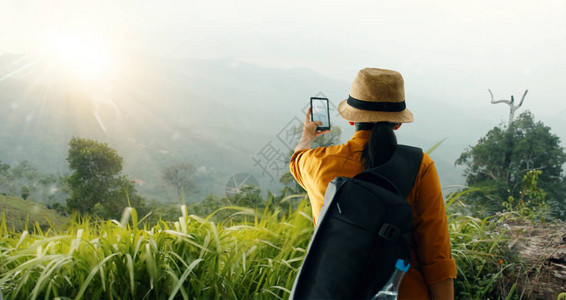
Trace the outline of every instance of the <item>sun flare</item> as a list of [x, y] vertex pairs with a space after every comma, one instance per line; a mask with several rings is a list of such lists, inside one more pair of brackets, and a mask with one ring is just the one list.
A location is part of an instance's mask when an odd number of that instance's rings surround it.
[[49, 39], [48, 48], [50, 57], [55, 60], [56, 64], [72, 74], [74, 76], [78, 76], [80, 80], [103, 80], [107, 77], [112, 76], [113, 68], [112, 60], [109, 52], [108, 45], [106, 45], [100, 40], [82, 35], [75, 35], [65, 34], [55, 36]]
[[46, 72], [52, 76], [55, 81], [63, 84], [68, 99], [72, 100], [73, 106], [85, 108], [92, 111], [94, 117], [102, 130], [106, 132], [108, 122], [116, 121], [122, 115], [114, 100], [113, 87], [119, 79], [115, 55], [108, 40], [100, 39], [92, 35], [87, 35], [88, 31], [82, 32], [77, 31], [72, 33], [58, 33], [47, 38], [42, 58], [48, 61]]

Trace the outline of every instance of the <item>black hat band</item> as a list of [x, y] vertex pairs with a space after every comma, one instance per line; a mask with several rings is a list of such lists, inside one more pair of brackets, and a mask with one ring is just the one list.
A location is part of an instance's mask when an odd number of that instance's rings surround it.
[[371, 102], [359, 100], [349, 96], [347, 100], [348, 104], [353, 107], [362, 110], [374, 111], [389, 112], [400, 112], [406, 109], [406, 105], [405, 101], [399, 102]]

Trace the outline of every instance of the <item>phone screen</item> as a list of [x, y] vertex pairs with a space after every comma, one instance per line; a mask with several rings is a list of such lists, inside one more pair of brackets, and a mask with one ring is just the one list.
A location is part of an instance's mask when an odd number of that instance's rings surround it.
[[322, 122], [322, 125], [317, 126], [317, 131], [321, 131], [330, 129], [329, 110], [328, 99], [324, 98], [320, 98], [312, 97], [311, 100], [311, 121], [318, 121]]

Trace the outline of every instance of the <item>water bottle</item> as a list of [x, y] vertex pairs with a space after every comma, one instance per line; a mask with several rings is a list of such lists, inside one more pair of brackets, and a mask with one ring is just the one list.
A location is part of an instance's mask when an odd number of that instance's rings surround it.
[[376, 293], [370, 300], [396, 300], [398, 295], [398, 291], [403, 277], [409, 268], [410, 264], [405, 265], [403, 259], [398, 259], [395, 265], [395, 269], [389, 280], [386, 283], [381, 290]]

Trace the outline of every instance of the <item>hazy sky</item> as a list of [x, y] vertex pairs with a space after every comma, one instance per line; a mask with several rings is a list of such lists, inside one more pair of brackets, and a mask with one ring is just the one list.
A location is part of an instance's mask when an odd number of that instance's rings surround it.
[[509, 0], [449, 1], [223, 1], [88, 1], [68, 0], [52, 1], [0, 0], [0, 53], [43, 53], [52, 39], [62, 34], [72, 34], [91, 37], [109, 50], [116, 59], [136, 55], [169, 58], [189, 57], [196, 58], [230, 58], [261, 65], [283, 68], [306, 67], [329, 76], [351, 82], [359, 68], [370, 66], [399, 70], [405, 76], [407, 93], [415, 98], [421, 93], [445, 102], [481, 110], [498, 110], [502, 120], [506, 119], [506, 106], [489, 106], [488, 87], [494, 91], [496, 98], [520, 97], [525, 89], [530, 89], [525, 105], [538, 116], [555, 116], [566, 113], [566, 0], [540, 1]]

